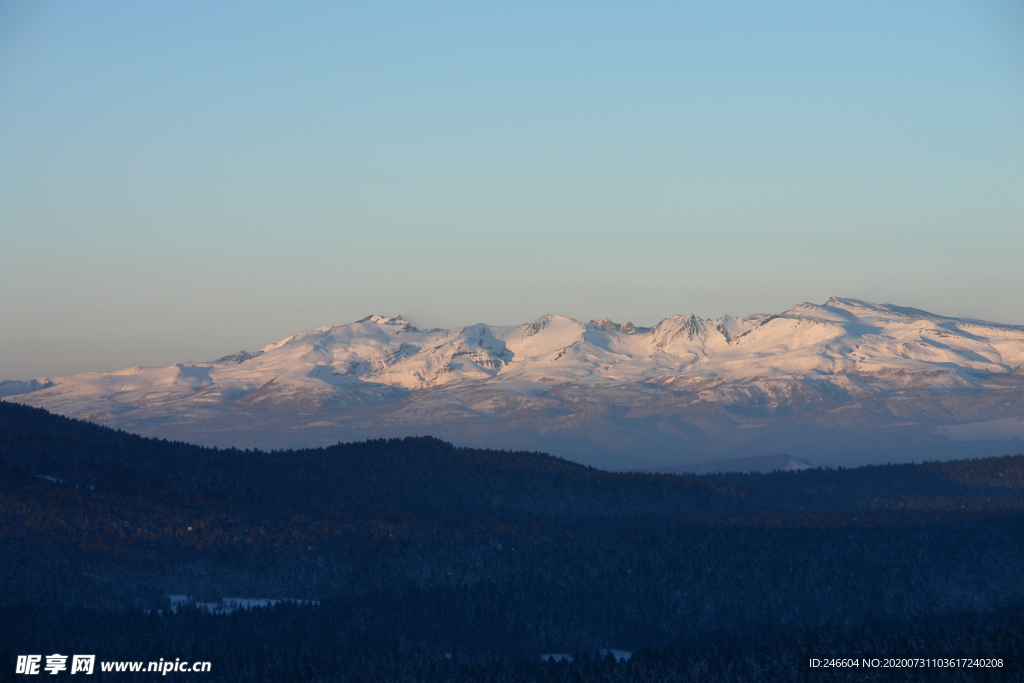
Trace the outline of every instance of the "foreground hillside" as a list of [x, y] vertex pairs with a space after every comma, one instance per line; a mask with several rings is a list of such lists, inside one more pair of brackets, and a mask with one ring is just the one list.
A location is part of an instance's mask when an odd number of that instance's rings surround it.
[[[25, 652], [95, 651], [108, 659], [183, 658], [215, 663], [203, 680], [680, 680], [683, 673], [705, 680], [822, 680], [801, 668], [807, 655], [1001, 656], [1024, 662], [1024, 456], [913, 465], [699, 477], [607, 473], [541, 454], [459, 449], [433, 439], [401, 439], [289, 452], [218, 450], [148, 439], [0, 401], [0, 651], [6, 657]], [[230, 598], [302, 600], [249, 611], [216, 611], [170, 603], [175, 594], [220, 607]], [[940, 680], [1016, 680], [1006, 667], [981, 679], [966, 671]], [[574, 662], [540, 663], [542, 653], [575, 654]], [[627, 663], [600, 656], [608, 648], [636, 653]], [[857, 680], [892, 680], [875, 671]]]
[[835, 298], [821, 305], [804, 303], [778, 314], [707, 320], [690, 315], [671, 316], [650, 329], [598, 319], [585, 323], [550, 314], [528, 324], [420, 330], [398, 317], [371, 316], [354, 323], [301, 332], [253, 352], [239, 352], [212, 362], [0, 382], [0, 397], [141, 434], [220, 446], [292, 448], [411, 434], [431, 434], [460, 444], [543, 451], [613, 470], [669, 468], [727, 459], [786, 454], [820, 465], [854, 465], [1024, 451], [1024, 327], [948, 317], [906, 307]]

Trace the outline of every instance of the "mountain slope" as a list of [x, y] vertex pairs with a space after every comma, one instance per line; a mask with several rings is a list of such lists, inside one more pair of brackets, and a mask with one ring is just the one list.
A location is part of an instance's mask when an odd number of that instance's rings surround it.
[[[586, 324], [553, 314], [519, 326], [420, 330], [398, 317], [371, 316], [354, 323], [299, 333], [252, 353], [242, 351], [217, 361], [0, 383], [0, 397], [139, 433], [215, 445], [302, 447], [363, 438], [431, 434], [463, 444], [544, 450], [584, 462], [619, 468], [670, 467], [716, 460], [787, 453], [817, 464], [844, 464], [1007, 452], [1024, 444], [1024, 398], [1024, 327], [945, 317], [910, 308], [834, 298], [822, 305], [802, 303], [780, 314], [706, 320], [690, 315], [671, 316], [649, 329], [597, 319]], [[1000, 421], [990, 440], [984, 422]]]

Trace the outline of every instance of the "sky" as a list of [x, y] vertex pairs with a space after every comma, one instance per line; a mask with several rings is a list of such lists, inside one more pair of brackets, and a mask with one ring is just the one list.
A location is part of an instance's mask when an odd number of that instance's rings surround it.
[[371, 314], [401, 315], [423, 328], [528, 322], [547, 312], [649, 325], [678, 312], [711, 317], [779, 312], [797, 303], [843, 296], [1024, 325], [1024, 4], [1015, 0], [803, 2], [371, 2], [52, 2], [0, 0], [0, 380], [206, 360], [271, 343], [300, 330], [349, 322]]

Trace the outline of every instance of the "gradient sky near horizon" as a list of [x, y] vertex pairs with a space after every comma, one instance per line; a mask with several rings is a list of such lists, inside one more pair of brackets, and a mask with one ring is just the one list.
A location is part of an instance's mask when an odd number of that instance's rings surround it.
[[59, 2], [3, 0], [0, 14], [0, 380], [211, 358], [275, 341], [299, 330], [352, 321], [371, 313], [400, 314], [422, 327], [520, 323], [548, 312], [648, 325], [675, 313], [744, 315], [845, 296], [1024, 325], [1024, 3], [1008, 0], [871, 2], [467, 3]]

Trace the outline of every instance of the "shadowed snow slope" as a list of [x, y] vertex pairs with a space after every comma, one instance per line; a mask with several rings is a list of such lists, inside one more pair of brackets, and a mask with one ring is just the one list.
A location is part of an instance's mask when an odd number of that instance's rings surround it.
[[302, 332], [253, 352], [239, 352], [216, 361], [0, 383], [0, 397], [144, 434], [214, 445], [297, 447], [372, 437], [430, 433], [466, 445], [543, 450], [584, 462], [612, 468], [672, 467], [724, 459], [786, 453], [822, 465], [946, 458], [1024, 450], [1020, 435], [1004, 430], [951, 430], [950, 426], [1009, 420], [1024, 416], [1024, 327], [945, 317], [910, 308], [834, 298], [822, 305], [802, 303], [780, 314], [708, 320], [680, 314], [647, 329], [600, 319], [586, 323], [548, 314], [531, 323], [503, 328], [480, 324], [457, 329], [420, 331], [399, 317], [370, 316], [355, 323]]

